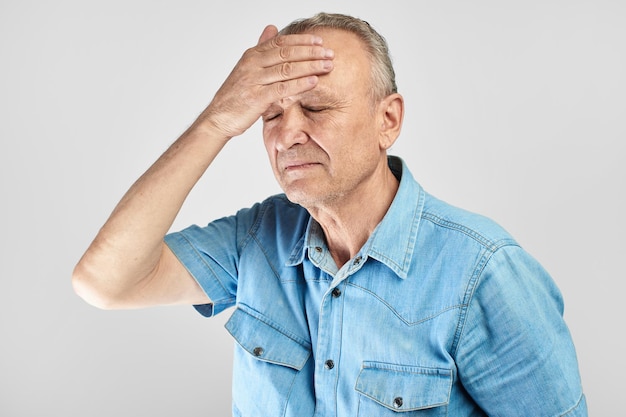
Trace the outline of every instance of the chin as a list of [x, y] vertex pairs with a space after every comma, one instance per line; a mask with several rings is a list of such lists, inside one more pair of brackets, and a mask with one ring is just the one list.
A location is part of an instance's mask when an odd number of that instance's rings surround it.
[[279, 181], [279, 185], [288, 199], [293, 203], [298, 204], [306, 208], [327, 204], [337, 199], [339, 193], [331, 187], [329, 179], [306, 179], [302, 178], [297, 180], [285, 181]]
[[300, 206], [306, 207], [312, 204], [316, 200], [309, 195], [308, 194], [296, 191], [297, 192], [289, 192], [284, 190], [285, 194], [289, 201], [295, 204], [302, 205]]
[[317, 190], [314, 192], [308, 191], [300, 188], [291, 190], [283, 189], [283, 190], [288, 200], [295, 204], [297, 204], [307, 209], [327, 205], [332, 205], [333, 202], [338, 200], [337, 196], [328, 190]]
[[285, 187], [283, 185], [282, 189], [286, 196], [291, 202], [304, 206], [310, 205], [319, 200], [319, 193], [314, 193], [302, 187], [291, 186]]

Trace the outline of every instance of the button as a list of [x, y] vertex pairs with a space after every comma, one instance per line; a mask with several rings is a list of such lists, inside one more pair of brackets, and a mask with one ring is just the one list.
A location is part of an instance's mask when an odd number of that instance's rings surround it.
[[393, 402], [393, 403], [394, 408], [401, 408], [403, 404], [403, 398], [401, 397], [396, 397]]
[[253, 350], [253, 354], [258, 357], [262, 355], [264, 353], [264, 349], [261, 347], [255, 347]]
[[316, 252], [320, 253], [324, 251], [323, 250], [320, 246], [316, 246], [315, 248]]
[[363, 257], [359, 256], [358, 257], [354, 259], [353, 264], [355, 266], [359, 265], [362, 260], [362, 258]]
[[340, 297], [342, 293], [340, 289], [336, 287], [332, 290], [332, 295], [335, 299], [336, 298]]
[[329, 359], [325, 363], [325, 367], [328, 371], [329, 370], [333, 369], [335, 365], [334, 366], [334, 361]]

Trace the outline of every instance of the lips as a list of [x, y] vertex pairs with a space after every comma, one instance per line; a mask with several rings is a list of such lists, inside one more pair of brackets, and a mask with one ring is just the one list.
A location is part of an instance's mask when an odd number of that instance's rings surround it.
[[300, 161], [296, 161], [292, 162], [289, 162], [282, 165], [284, 165], [284, 169], [285, 171], [289, 171], [301, 169], [305, 169], [320, 165], [318, 162]]
[[301, 170], [312, 168], [321, 165], [321, 159], [318, 155], [314, 155], [313, 152], [293, 152], [286, 152], [277, 154], [277, 166], [280, 170], [285, 172]]
[[280, 173], [304, 173], [311, 169], [317, 168], [325, 165], [325, 163], [328, 159], [321, 150], [310, 146], [305, 147], [301, 146], [297, 146], [276, 154], [276, 167]]

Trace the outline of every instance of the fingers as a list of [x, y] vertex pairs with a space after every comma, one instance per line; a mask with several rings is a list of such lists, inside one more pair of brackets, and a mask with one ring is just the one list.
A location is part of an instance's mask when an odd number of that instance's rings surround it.
[[333, 67], [334, 52], [323, 46], [321, 37], [309, 34], [279, 35], [275, 26], [269, 25], [263, 31], [256, 46], [247, 50], [216, 94], [202, 116], [204, 120], [208, 120], [213, 127], [217, 127], [224, 137], [230, 138], [239, 135], [249, 128], [271, 104], [288, 97], [297, 95], [314, 88], [318, 83], [319, 77], [332, 71]]
[[260, 84], [266, 85], [278, 82], [287, 81], [314, 75], [322, 75], [330, 72], [333, 68], [333, 63], [331, 59], [320, 56], [311, 54], [314, 56], [309, 55], [302, 57], [303, 61], [295, 60], [288, 60], [279, 62], [275, 64], [269, 65], [262, 70], [259, 74], [259, 79]]
[[[322, 75], [331, 71], [333, 67], [334, 52], [322, 45], [322, 40], [319, 36], [307, 34], [297, 34], [299, 35], [275, 36], [261, 43], [254, 50], [254, 59], [260, 70], [258, 80], [264, 85], [315, 75]], [[273, 27], [268, 26], [259, 39], [264, 39], [273, 32]]]
[[261, 35], [258, 41], [258, 42], [257, 46], [269, 40], [274, 37], [278, 34], [278, 29], [273, 25], [268, 25], [264, 30]]
[[270, 66], [288, 62], [296, 62], [314, 60], [332, 60], [334, 57], [334, 52], [330, 49], [324, 47], [320, 45], [308, 45], [283, 46], [277, 47], [269, 51], [264, 54], [264, 62], [265, 66]]
[[313, 75], [311, 76], [298, 78], [286, 81], [278, 82], [268, 85], [264, 92], [261, 93], [265, 95], [268, 104], [303, 93], [304, 92], [313, 89], [317, 84], [319, 80], [318, 76]]
[[[296, 61], [303, 61], [313, 59], [332, 59], [334, 55], [332, 50], [323, 47], [322, 40], [319, 36], [307, 34], [296, 34], [294, 35], [283, 35], [275, 36], [264, 42], [259, 44], [254, 49], [260, 58], [262, 65], [267, 67], [273, 65], [285, 62]], [[269, 31], [267, 27], [261, 38], [263, 38]]]

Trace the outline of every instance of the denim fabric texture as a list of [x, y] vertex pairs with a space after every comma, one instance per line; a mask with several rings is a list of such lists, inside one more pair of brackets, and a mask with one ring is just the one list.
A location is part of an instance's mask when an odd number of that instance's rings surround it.
[[587, 416], [574, 346], [563, 318], [563, 302], [560, 292], [546, 271], [504, 230], [489, 219], [448, 205], [425, 192], [415, 180], [401, 159], [389, 157], [390, 166], [401, 183], [391, 208], [358, 254], [339, 269], [329, 254], [320, 225], [301, 207], [279, 195], [203, 227], [193, 226], [165, 237], [168, 244], [213, 302], [195, 308], [206, 317], [235, 306], [226, 328], [236, 340], [233, 375], [233, 415], [249, 417], [412, 416]]

